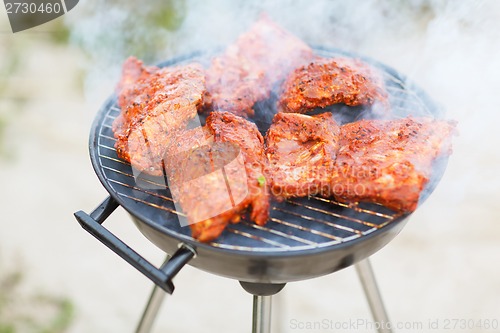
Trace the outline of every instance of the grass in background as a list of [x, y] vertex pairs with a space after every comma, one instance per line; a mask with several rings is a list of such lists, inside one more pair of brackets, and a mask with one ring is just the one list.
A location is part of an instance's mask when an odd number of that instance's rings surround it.
[[71, 325], [74, 313], [74, 308], [72, 302], [66, 298], [49, 295], [45, 293], [27, 294], [22, 290], [22, 285], [23, 275], [20, 271], [16, 271], [0, 275], [0, 333], [64, 333]]

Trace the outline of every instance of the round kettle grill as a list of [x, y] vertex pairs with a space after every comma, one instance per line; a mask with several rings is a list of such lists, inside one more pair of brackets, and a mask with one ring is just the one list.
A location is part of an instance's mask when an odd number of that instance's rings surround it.
[[[253, 332], [269, 332], [270, 326], [271, 296], [281, 290], [287, 282], [303, 280], [329, 274], [354, 264], [363, 284], [375, 321], [388, 322], [369, 262], [367, 258], [391, 241], [408, 221], [409, 214], [397, 213], [381, 205], [365, 203], [347, 204], [320, 197], [294, 198], [281, 202], [272, 202], [269, 221], [265, 226], [258, 226], [244, 217], [240, 223], [230, 225], [219, 238], [209, 243], [202, 243], [191, 237], [189, 227], [181, 227], [172, 197], [165, 180], [145, 177], [134, 177], [131, 165], [117, 157], [111, 125], [120, 112], [116, 95], [112, 95], [96, 115], [90, 135], [89, 148], [92, 165], [99, 179], [110, 195], [90, 215], [80, 210], [74, 215], [83, 228], [154, 282], [156, 285], [137, 332], [148, 333], [165, 292], [171, 294], [174, 290], [173, 277], [187, 264], [208, 272], [240, 281], [243, 288], [254, 295], [254, 309]], [[360, 58], [379, 69], [383, 74], [392, 110], [396, 116], [438, 116], [439, 110], [426, 93], [408, 81], [404, 76], [387, 66], [376, 61], [337, 49], [315, 48], [315, 53], [323, 57], [343, 56]], [[153, 243], [168, 254], [168, 260], [160, 267], [155, 267], [101, 224], [119, 206], [123, 207], [131, 216], [138, 229]], [[275, 104], [272, 100], [257, 104], [254, 121], [262, 132], [266, 131], [272, 119], [266, 111]], [[176, 65], [195, 61], [205, 63], [208, 58], [206, 53], [195, 53], [163, 62], [160, 66]], [[436, 167], [432, 178], [423, 193], [421, 201], [425, 200], [435, 187], [445, 169]], [[344, 118], [354, 112], [346, 112], [346, 106], [336, 105], [326, 110]], [[361, 109], [356, 114], [364, 115]], [[382, 326], [380, 332], [387, 330]]]

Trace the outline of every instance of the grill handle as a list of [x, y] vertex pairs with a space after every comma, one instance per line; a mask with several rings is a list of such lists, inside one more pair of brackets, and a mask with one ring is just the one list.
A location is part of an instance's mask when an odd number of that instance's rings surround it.
[[173, 294], [174, 288], [172, 280], [182, 267], [188, 263], [196, 254], [192, 248], [184, 244], [180, 245], [178, 250], [172, 256], [172, 257], [159, 268], [156, 267], [127, 245], [121, 240], [102, 225], [106, 218], [118, 207], [118, 203], [110, 197], [107, 197], [90, 215], [82, 211], [79, 211], [73, 214], [77, 220], [84, 229], [114, 252], [138, 270], [169, 294]]

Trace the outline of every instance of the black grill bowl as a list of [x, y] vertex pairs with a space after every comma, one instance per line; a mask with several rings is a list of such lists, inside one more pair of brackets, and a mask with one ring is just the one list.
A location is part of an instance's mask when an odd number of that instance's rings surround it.
[[[277, 252], [269, 251], [233, 250], [216, 248], [212, 246], [195, 242], [189, 242], [196, 250], [197, 256], [188, 263], [193, 266], [210, 273], [246, 282], [259, 283], [269, 283], [276, 284], [303, 280], [329, 274], [351, 265], [373, 254], [392, 240], [401, 230], [409, 218], [405, 217], [394, 221], [383, 229], [351, 241], [323, 247], [291, 251], [283, 251]], [[168, 235], [165, 231], [134, 217], [134, 222], [144, 235], [166, 253], [173, 253], [179, 248], [179, 238]]]

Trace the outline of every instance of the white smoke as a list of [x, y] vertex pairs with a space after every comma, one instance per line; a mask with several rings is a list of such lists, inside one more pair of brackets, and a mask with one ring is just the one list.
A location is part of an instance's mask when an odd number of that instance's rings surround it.
[[[147, 62], [152, 63], [198, 50], [210, 50], [230, 43], [264, 12], [279, 24], [310, 44], [334, 47], [372, 57], [395, 68], [423, 87], [447, 112], [447, 117], [458, 120], [461, 134], [457, 141], [457, 147], [474, 147], [470, 154], [491, 154], [491, 148], [476, 129], [482, 128], [498, 141], [496, 121], [498, 112], [494, 101], [500, 68], [500, 32], [498, 15], [500, 8], [499, 1], [383, 0], [349, 1], [331, 0], [301, 1], [284, 0], [266, 1], [223, 0], [201, 1], [170, 1], [171, 7], [181, 18], [179, 26], [169, 29], [149, 23], [139, 15], [148, 15], [157, 3], [148, 3], [149, 10], [142, 9], [147, 4], [131, 5], [121, 1], [82, 2], [78, 10], [66, 20], [72, 26], [73, 40], [90, 55], [86, 84], [86, 96], [102, 95], [102, 82], [107, 82], [106, 88], [110, 92], [118, 78], [122, 61], [138, 49]], [[473, 167], [472, 159], [463, 160], [469, 170]]]

